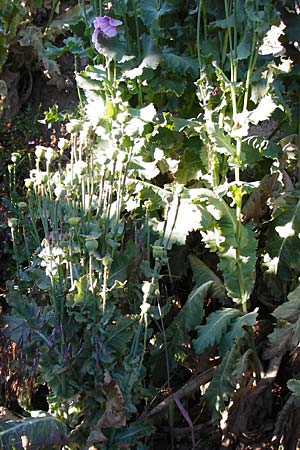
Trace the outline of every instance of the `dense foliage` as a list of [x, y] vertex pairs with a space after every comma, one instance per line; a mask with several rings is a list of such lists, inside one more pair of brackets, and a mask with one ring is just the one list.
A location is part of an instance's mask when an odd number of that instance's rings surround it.
[[[151, 448], [151, 439], [164, 421], [163, 412], [167, 412], [172, 450], [177, 429], [188, 425], [192, 448], [196, 448], [197, 426], [210, 422], [220, 431], [220, 447], [245, 448], [254, 435], [273, 442], [273, 448], [295, 449], [300, 432], [289, 433], [299, 414], [299, 280], [300, 270], [299, 247], [300, 219], [299, 196], [299, 93], [297, 87], [299, 64], [299, 5], [294, 2], [270, 2], [266, 0], [225, 0], [217, 3], [191, 0], [119, 0], [82, 2], [65, 17], [57, 17], [54, 28], [65, 21], [69, 32], [61, 47], [45, 40], [34, 57], [42, 62], [52, 77], [58, 74], [54, 59], [65, 52], [72, 52], [76, 61], [88, 61], [84, 70], [75, 72], [80, 103], [78, 112], [64, 116], [54, 107], [44, 116], [49, 124], [65, 120], [67, 133], [55, 146], [36, 145], [34, 163], [22, 189], [5, 202], [11, 208], [8, 224], [16, 272], [7, 283], [7, 313], [1, 316], [2, 336], [18, 346], [27, 376], [48, 388], [49, 413], [13, 423], [0, 419], [0, 441], [4, 449], [24, 448], [24, 434], [33, 445], [50, 445], [66, 445], [70, 448], [141, 449]], [[7, 60], [10, 43], [17, 31], [24, 10], [10, 2], [3, 11], [13, 8], [11, 35], [4, 29], [0, 44], [1, 65]], [[42, 32], [27, 23], [18, 44], [26, 46], [27, 38]], [[6, 357], [7, 373], [0, 371], [0, 379], [4, 384], [14, 372], [10, 358]], [[49, 33], [57, 4], [53, 6], [45, 30]], [[10, 167], [16, 181], [18, 160], [15, 156]], [[0, 16], [6, 27], [8, 14]], [[280, 396], [282, 409], [275, 408]]]

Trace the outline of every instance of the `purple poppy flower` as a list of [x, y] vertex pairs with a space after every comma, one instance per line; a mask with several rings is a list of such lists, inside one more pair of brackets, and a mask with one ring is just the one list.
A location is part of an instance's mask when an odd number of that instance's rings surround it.
[[98, 37], [99, 33], [105, 38], [111, 38], [116, 36], [118, 32], [117, 27], [121, 25], [122, 25], [122, 21], [112, 18], [108, 16], [101, 16], [99, 17], [95, 17], [94, 22], [94, 31], [92, 37], [92, 41], [94, 44], [97, 50], [100, 51], [101, 47], [98, 42]]

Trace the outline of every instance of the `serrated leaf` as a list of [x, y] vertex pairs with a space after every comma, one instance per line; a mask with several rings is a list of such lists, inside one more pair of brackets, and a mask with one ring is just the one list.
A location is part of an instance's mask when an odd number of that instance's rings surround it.
[[201, 323], [204, 317], [204, 303], [210, 289], [213, 283], [212, 281], [209, 281], [204, 284], [200, 286], [195, 287], [190, 293], [186, 302], [184, 306], [174, 320], [179, 321], [183, 324], [185, 331], [189, 332]]
[[242, 167], [245, 168], [251, 166], [251, 167], [263, 160], [260, 144], [262, 140], [262, 138], [258, 136], [250, 136], [252, 137], [247, 137], [243, 139], [242, 146], [243, 151], [242, 154]]
[[256, 236], [251, 223], [243, 224], [238, 224], [234, 208], [230, 208], [222, 198], [218, 198], [215, 193], [207, 189], [204, 189], [199, 192], [200, 207], [202, 210], [205, 204], [205, 212], [211, 214], [211, 223], [201, 228], [202, 238], [206, 245], [213, 251], [217, 251], [220, 261], [218, 267], [222, 272], [224, 279], [224, 283], [229, 296], [238, 304], [246, 302], [250, 295], [254, 286], [255, 276], [256, 252], [257, 245]]
[[[300, 219], [300, 210], [299, 191], [295, 191], [285, 196], [285, 201], [281, 203], [275, 212], [275, 217], [269, 224], [266, 234], [265, 255], [265, 266], [267, 266], [269, 274], [284, 284], [292, 280], [295, 274], [299, 273], [300, 269], [300, 252], [294, 250], [299, 247]], [[281, 230], [285, 230], [288, 223], [289, 233], [281, 233]]]
[[154, 430], [154, 427], [150, 424], [140, 422], [136, 422], [126, 427], [126, 429], [120, 431], [116, 431], [115, 442], [118, 444], [125, 444], [127, 445], [132, 443], [138, 439], [152, 434]]
[[247, 21], [249, 26], [261, 37], [269, 30], [272, 23], [278, 23], [278, 11], [268, 2], [257, 3], [256, 1], [252, 0], [246, 0], [244, 3], [243, 8], [246, 14]]
[[288, 301], [284, 303], [275, 309], [272, 314], [274, 316], [278, 319], [281, 320], [290, 321], [288, 322], [294, 323], [299, 318], [300, 314], [300, 286], [297, 287], [297, 288], [288, 295]]
[[214, 143], [215, 150], [223, 154], [230, 156], [235, 156], [236, 150], [233, 144], [232, 143], [230, 136], [225, 134], [220, 128], [216, 128], [214, 127], [210, 130], [208, 130], [209, 135], [213, 143]]
[[197, 327], [198, 338], [193, 341], [193, 346], [197, 354], [201, 354], [207, 347], [217, 344], [219, 344], [229, 326], [234, 319], [240, 315], [240, 311], [232, 308], [223, 308], [209, 315], [207, 321], [206, 325], [204, 325]]
[[203, 169], [203, 165], [200, 152], [199, 145], [196, 147], [187, 147], [185, 150], [183, 155], [180, 160], [177, 171], [176, 176], [177, 181], [182, 184], [185, 184], [194, 179], [197, 180], [201, 175], [201, 169]]
[[133, 336], [133, 326], [136, 320], [132, 316], [128, 317], [122, 317], [114, 324], [109, 324], [106, 329], [107, 338], [105, 341], [105, 345], [110, 349], [120, 358], [124, 357], [128, 349], [128, 346]]
[[299, 286], [288, 295], [288, 301], [279, 306], [273, 311], [272, 315], [276, 317], [278, 321], [278, 323], [273, 332], [268, 336], [269, 344], [264, 354], [264, 357], [269, 359], [275, 356], [282, 355], [289, 351], [291, 351], [298, 345], [300, 338], [300, 286]]
[[264, 352], [264, 359], [271, 359], [277, 356], [282, 355], [289, 351], [291, 346], [291, 342], [293, 331], [293, 325], [290, 324], [286, 324], [282, 327], [275, 328], [273, 332], [268, 336], [269, 345], [267, 347]]
[[194, 254], [189, 254], [188, 258], [193, 274], [193, 280], [196, 286], [200, 286], [209, 281], [213, 282], [210, 289], [211, 295], [212, 297], [220, 300], [224, 300], [226, 298], [226, 294], [224, 285], [220, 278], [201, 260]]
[[242, 316], [237, 318], [231, 323], [230, 327], [224, 336], [220, 344], [220, 353], [225, 354], [228, 350], [232, 348], [235, 340], [243, 336], [246, 332], [244, 326], [250, 327], [255, 324], [257, 318], [258, 310], [256, 309], [255, 311], [245, 314]]
[[226, 354], [223, 358], [220, 365], [216, 371], [212, 380], [205, 394], [205, 397], [208, 401], [210, 405], [213, 414], [212, 415], [214, 419], [218, 414], [224, 410], [226, 403], [235, 389], [236, 380], [234, 377], [234, 371], [240, 357], [240, 351], [237, 343]]
[[255, 268], [257, 256], [256, 255], [257, 243], [252, 224], [250, 223], [241, 226], [241, 238], [238, 246], [239, 250], [239, 256], [237, 257], [236, 249], [234, 247], [230, 247], [226, 252], [219, 253], [220, 261], [218, 267], [222, 272], [224, 278], [224, 282], [229, 296], [237, 303], [245, 303], [248, 299], [253, 289], [255, 281]]

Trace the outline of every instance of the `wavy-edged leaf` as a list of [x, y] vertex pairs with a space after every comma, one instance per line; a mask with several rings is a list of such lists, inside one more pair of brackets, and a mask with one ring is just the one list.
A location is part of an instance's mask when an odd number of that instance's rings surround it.
[[133, 326], [136, 320], [134, 317], [130, 316], [129, 317], [123, 316], [118, 319], [115, 324], [109, 324], [106, 329], [108, 338], [105, 342], [105, 346], [110, 350], [111, 349], [120, 359], [126, 354], [128, 347], [130, 341], [131, 341], [133, 333]]
[[154, 44], [153, 38], [145, 34], [142, 39], [143, 52], [142, 59], [141, 63], [136, 67], [132, 69], [126, 70], [123, 74], [124, 78], [134, 79], [140, 76], [142, 76], [145, 68], [155, 70], [158, 66], [160, 62], [161, 58], [161, 52], [159, 48]]
[[258, 223], [266, 214], [267, 212], [267, 201], [272, 195], [277, 185], [277, 180], [278, 176], [277, 172], [264, 176], [260, 183], [258, 187], [253, 190], [245, 204], [242, 209], [244, 220], [249, 220], [251, 219]]
[[64, 31], [69, 29], [70, 24], [75, 24], [78, 22], [81, 15], [81, 11], [79, 7], [79, 5], [74, 5], [76, 6], [69, 7], [66, 11], [65, 13], [61, 14], [54, 20], [52, 20], [51, 25], [51, 32], [55, 30], [56, 30], [60, 33], [61, 33], [63, 29]]
[[275, 309], [272, 314], [278, 321], [277, 325], [272, 333], [268, 336], [269, 344], [264, 353], [264, 358], [270, 359], [275, 356], [284, 355], [286, 352], [291, 351], [298, 345], [300, 338], [300, 286], [299, 286], [288, 295], [288, 301], [284, 303]]
[[188, 260], [193, 273], [193, 280], [195, 283], [195, 287], [200, 286], [209, 281], [213, 282], [210, 288], [210, 293], [212, 297], [221, 300], [225, 300], [226, 296], [225, 287], [223, 283], [219, 277], [201, 260], [197, 256], [193, 254], [188, 254]]
[[35, 418], [26, 418], [18, 420], [7, 420], [0, 418], [0, 445], [3, 450], [9, 450], [13, 449], [18, 450], [24, 450], [25, 446], [26, 441], [29, 448], [40, 449], [46, 446], [55, 445], [63, 445], [67, 440], [67, 430], [65, 425], [59, 420], [48, 414], [44, 413], [43, 416]]
[[174, 194], [173, 201], [169, 203], [165, 213], [165, 219], [167, 223], [161, 221], [156, 229], [163, 235], [163, 240], [169, 250], [174, 243], [185, 244], [186, 237], [189, 232], [197, 228], [198, 224], [202, 222], [202, 213], [198, 207], [192, 203], [192, 199], [188, 198], [180, 198], [178, 194]]
[[246, 28], [243, 33], [242, 38], [242, 39], [237, 47], [237, 59], [240, 60], [246, 59], [249, 57], [251, 49], [252, 36], [252, 32], [246, 26]]
[[288, 379], [287, 386], [288, 388], [296, 397], [300, 398], [300, 381], [296, 379], [290, 379], [289, 381]]
[[198, 338], [193, 341], [193, 345], [195, 350], [197, 354], [201, 354], [206, 348], [215, 344], [219, 344], [231, 323], [241, 314], [239, 310], [232, 308], [223, 308], [209, 315], [207, 321], [206, 325], [204, 325], [197, 327]]
[[174, 53], [172, 49], [166, 46], [163, 48], [162, 59], [161, 64], [167, 69], [174, 73], [183, 74], [189, 73], [194, 76], [198, 76], [199, 68], [198, 61], [192, 57], [181, 55]]
[[185, 79], [175, 75], [171, 77], [169, 74], [168, 78], [164, 77], [156, 77], [152, 79], [149, 83], [149, 87], [150, 95], [153, 95], [150, 93], [155, 92], [156, 94], [161, 93], [174, 93], [177, 97], [181, 97], [184, 93], [187, 84]]
[[263, 157], [268, 158], [275, 159], [280, 157], [282, 153], [281, 147], [274, 142], [267, 139], [262, 136], [253, 135], [243, 139], [243, 153], [242, 157], [243, 167], [251, 166], [251, 165], [261, 161]]
[[157, 0], [149, 0], [145, 1], [143, 0], [139, 0], [138, 4], [140, 11], [142, 20], [146, 26], [150, 29], [155, 29], [158, 27], [157, 23], [160, 17], [167, 14], [173, 13], [176, 9], [175, 5], [170, 4], [166, 1], [164, 1], [159, 9], [157, 7]]
[[198, 180], [201, 176], [203, 168], [203, 164], [201, 156], [201, 153], [199, 149], [199, 143], [196, 144], [198, 145], [187, 147], [184, 152], [179, 162], [178, 169], [176, 174], [176, 178], [179, 183], [184, 184], [192, 180]]
[[269, 94], [267, 95], [261, 99], [257, 107], [250, 113], [249, 118], [250, 122], [256, 125], [260, 122], [264, 121], [270, 118], [275, 109], [279, 107], [274, 101], [271, 95]]
[[21, 342], [25, 346], [29, 343], [31, 334], [31, 330], [26, 319], [16, 316], [5, 316], [7, 315], [1, 317], [1, 324], [3, 327], [3, 334], [13, 341], [19, 343]]

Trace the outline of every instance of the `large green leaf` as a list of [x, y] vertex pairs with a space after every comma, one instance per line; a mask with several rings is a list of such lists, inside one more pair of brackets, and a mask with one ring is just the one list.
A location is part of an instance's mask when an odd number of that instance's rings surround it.
[[209, 315], [207, 321], [206, 325], [198, 326], [197, 328], [198, 338], [193, 341], [193, 345], [195, 350], [197, 354], [201, 354], [207, 347], [220, 343], [223, 337], [231, 323], [241, 314], [239, 310], [232, 308], [223, 308]]
[[163, 2], [160, 8], [157, 8], [157, 0], [149, 0], [145, 1], [143, 0], [139, 0], [138, 4], [141, 14], [141, 18], [145, 25], [150, 29], [158, 29], [158, 22], [160, 17], [167, 14], [170, 14], [176, 11], [176, 7], [170, 3], [166, 1]]
[[254, 30], [258, 35], [258, 39], [261, 39], [270, 28], [272, 24], [275, 24], [279, 22], [279, 16], [277, 10], [271, 2], [258, 2], [255, 0], [245, 0], [243, 8], [246, 14], [246, 18], [248, 23], [248, 26]]
[[273, 278], [281, 283], [281, 289], [284, 289], [285, 284], [294, 280], [300, 272], [300, 252], [295, 250], [299, 248], [300, 240], [299, 241], [300, 225], [300, 210], [299, 191], [295, 191], [284, 197], [276, 209], [273, 220], [269, 223], [266, 236], [264, 263], [272, 282]]
[[181, 74], [185, 74], [189, 73], [194, 76], [198, 76], [197, 75], [199, 71], [198, 61], [192, 57], [181, 55], [174, 53], [173, 49], [170, 48], [166, 46], [163, 49], [162, 58], [161, 62], [162, 66], [175, 73]]
[[[67, 439], [67, 431], [66, 427], [62, 422], [48, 414], [44, 413], [43, 416], [35, 418], [26, 418], [18, 420], [7, 420], [0, 418], [0, 445], [3, 450], [23, 450], [24, 448], [41, 449], [47, 446], [54, 445], [62, 445], [66, 443]], [[28, 447], [24, 446], [27, 441]]]
[[245, 303], [248, 299], [253, 289], [255, 281], [255, 275], [256, 253], [257, 243], [255, 234], [251, 223], [242, 225], [238, 247], [234, 248], [233, 246], [226, 251], [219, 253], [220, 261], [218, 266], [222, 273], [224, 278], [224, 282], [229, 296], [237, 303]]
[[199, 190], [198, 198], [200, 202], [199, 208], [206, 211], [202, 214], [210, 213], [211, 217], [210, 223], [204, 227], [200, 227], [203, 240], [210, 249], [217, 252], [220, 259], [219, 268], [222, 272], [224, 279], [224, 283], [229, 296], [238, 304], [246, 302], [250, 295], [254, 286], [255, 276], [256, 251], [257, 245], [256, 236], [251, 223], [242, 224], [238, 222], [235, 209], [228, 206], [224, 199], [218, 197], [211, 191], [207, 189]]

